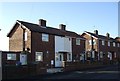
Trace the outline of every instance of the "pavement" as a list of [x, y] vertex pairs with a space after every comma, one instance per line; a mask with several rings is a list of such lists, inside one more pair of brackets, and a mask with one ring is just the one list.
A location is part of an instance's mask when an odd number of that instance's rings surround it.
[[84, 80], [87, 81], [93, 80], [98, 81], [98, 80], [103, 81], [120, 81], [119, 76], [120, 78], [120, 73], [119, 69], [120, 71], [120, 66], [118, 65], [108, 65], [106, 66], [96, 67], [88, 69], [77, 70], [75, 71], [59, 72], [55, 73], [50, 73], [42, 75], [31, 76], [15, 80], [16, 81], [18, 80], [23, 81], [38, 81], [42, 80], [40, 81], [49, 80], [56, 80], [54, 81], [59, 80], [71, 80], [73, 81], [75, 78], [75, 80], [84, 81]]
[[44, 75], [30, 76], [32, 77], [23, 78], [26, 80], [54, 80], [58, 79], [56, 80], [67, 79], [65, 80], [70, 79], [72, 80], [73, 79], [81, 80], [79, 79], [84, 80], [97, 80], [95, 79], [100, 80], [98, 79], [103, 80], [111, 80], [109, 81], [113, 80], [116, 81], [116, 80], [120, 81], [119, 76], [120, 78], [120, 70], [119, 72], [120, 67], [117, 65], [107, 65], [109, 66], [99, 67], [98, 67], [90, 69], [79, 70], [75, 71], [63, 72], [53, 73], [49, 73]]

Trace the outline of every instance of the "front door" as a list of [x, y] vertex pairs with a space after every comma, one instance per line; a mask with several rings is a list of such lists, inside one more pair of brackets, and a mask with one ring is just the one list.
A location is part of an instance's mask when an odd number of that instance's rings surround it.
[[27, 63], [27, 55], [25, 54], [20, 54], [20, 61], [22, 65], [26, 65]]
[[63, 63], [63, 53], [57, 53], [55, 57], [55, 67], [63, 67], [64, 66]]

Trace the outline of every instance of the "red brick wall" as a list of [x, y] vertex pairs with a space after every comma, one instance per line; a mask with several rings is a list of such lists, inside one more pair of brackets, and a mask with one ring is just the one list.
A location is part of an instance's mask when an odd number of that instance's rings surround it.
[[[72, 41], [72, 50], [73, 58], [76, 57], [78, 55], [77, 61], [78, 60], [80, 60], [80, 53], [84, 53], [85, 51], [85, 40], [80, 39], [82, 40], [80, 40], [80, 45], [76, 45], [76, 38], [73, 38]], [[75, 59], [73, 59], [73, 60], [74, 60]]]
[[12, 51], [22, 51], [23, 49], [23, 41], [22, 43], [23, 39], [23, 31], [21, 27], [19, 26], [17, 26], [15, 30], [14, 28], [15, 32], [11, 35], [13, 36], [9, 37], [9, 50]]
[[[5, 53], [3, 50], [2, 55], [2, 63], [3, 65], [7, 64], [12, 65], [16, 65], [16, 62], [20, 60], [20, 52], [12, 52], [8, 51], [10, 52], [5, 51]], [[7, 54], [16, 54], [16, 60], [7, 60]]]
[[[23, 51], [23, 30], [20, 25], [15, 25], [18, 27], [15, 27], [14, 31], [11, 37], [9, 37], [9, 51]], [[30, 31], [26, 28], [25, 32], [27, 32], [27, 41], [25, 43], [25, 49], [30, 48], [31, 50], [31, 31]]]
[[[31, 53], [32, 53], [31, 56], [31, 60], [34, 61], [35, 61], [35, 52], [43, 52], [43, 61], [47, 63], [48, 61], [49, 66], [52, 59], [54, 59], [55, 55], [54, 57], [55, 52], [54, 54], [55, 49], [54, 51], [55, 48], [54, 45], [55, 47], [54, 42], [54, 36], [53, 35], [49, 35], [49, 42], [42, 41], [42, 33], [34, 32], [32, 32], [32, 36], [31, 49], [32, 50]], [[47, 53], [48, 50], [48, 55]]]
[[[89, 40], [91, 40], [91, 37], [90, 36], [85, 34], [86, 35], [82, 36], [86, 38], [86, 51], [92, 50], [91, 49], [91, 45], [89, 45]], [[92, 39], [96, 41], [96, 43], [97, 44], [93, 45], [93, 49], [95, 49], [95, 51], [98, 51], [98, 40], [94, 38]]]

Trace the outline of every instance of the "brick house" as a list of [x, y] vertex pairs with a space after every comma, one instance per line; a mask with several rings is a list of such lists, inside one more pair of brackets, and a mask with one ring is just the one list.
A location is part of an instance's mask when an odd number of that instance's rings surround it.
[[95, 30], [94, 33], [89, 32], [85, 31], [82, 35], [85, 39], [86, 37], [86, 48], [87, 60], [100, 61], [108, 63], [111, 61], [116, 61], [119, 54], [118, 49], [119, 47], [120, 49], [120, 46], [117, 45], [120, 44], [120, 42], [118, 42], [113, 38], [111, 38], [109, 33], [106, 34], [106, 36], [100, 35], [98, 34], [98, 30]]
[[[120, 37], [116, 37], [115, 40], [116, 38], [118, 49], [118, 54], [119, 52], [120, 53]], [[118, 59], [120, 63], [120, 54], [118, 55]]]
[[46, 26], [46, 20], [40, 19], [39, 22], [39, 24], [35, 24], [27, 22], [17, 20], [13, 27], [8, 34], [7, 37], [9, 37], [9, 50], [12, 51], [29, 51], [29, 54], [27, 56], [27, 61], [30, 62], [40, 62], [44, 63], [47, 67], [64, 67], [64, 62], [70, 62], [84, 59], [84, 57], [80, 57], [85, 53], [85, 38], [84, 38], [78, 34], [74, 32], [68, 31], [66, 29], [66, 25], [61, 24], [59, 25], [59, 29]]

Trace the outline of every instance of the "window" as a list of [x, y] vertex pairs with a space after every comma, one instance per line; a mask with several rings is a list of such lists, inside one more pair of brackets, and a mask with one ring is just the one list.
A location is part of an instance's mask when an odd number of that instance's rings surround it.
[[120, 46], [120, 44], [118, 43], [117, 44], [119, 48]]
[[96, 45], [96, 40], [93, 40], [93, 45]]
[[113, 42], [113, 46], [115, 47], [115, 42]]
[[43, 52], [36, 52], [36, 59], [35, 57], [36, 61], [43, 61]]
[[101, 50], [100, 54], [100, 58], [103, 58], [103, 52]]
[[16, 54], [7, 54], [7, 60], [16, 60]]
[[110, 42], [108, 40], [108, 46], [110, 46]]
[[115, 51], [114, 54], [114, 58], [118, 57], [117, 56]]
[[27, 32], [25, 32], [25, 41], [27, 41]]
[[92, 58], [95, 58], [95, 51], [92, 51]]
[[72, 61], [72, 57], [70, 53], [68, 53], [67, 56], [67, 61]]
[[112, 53], [110, 52], [108, 52], [108, 57], [111, 61], [112, 59]]
[[102, 45], [105, 45], [105, 41], [102, 40]]
[[[89, 45], [92, 45], [92, 40], [89, 40]], [[97, 44], [96, 43], [96, 40], [93, 40], [93, 45]]]
[[90, 39], [89, 41], [89, 45], [92, 45], [92, 43]]
[[58, 56], [60, 57], [60, 60], [58, 61], [62, 61], [62, 55]]
[[49, 40], [49, 35], [47, 34], [42, 34], [42, 41], [44, 41], [48, 42]]
[[76, 45], [80, 45], [80, 39], [78, 38], [76, 38]]
[[80, 56], [80, 61], [84, 60], [84, 53], [81, 53]]

